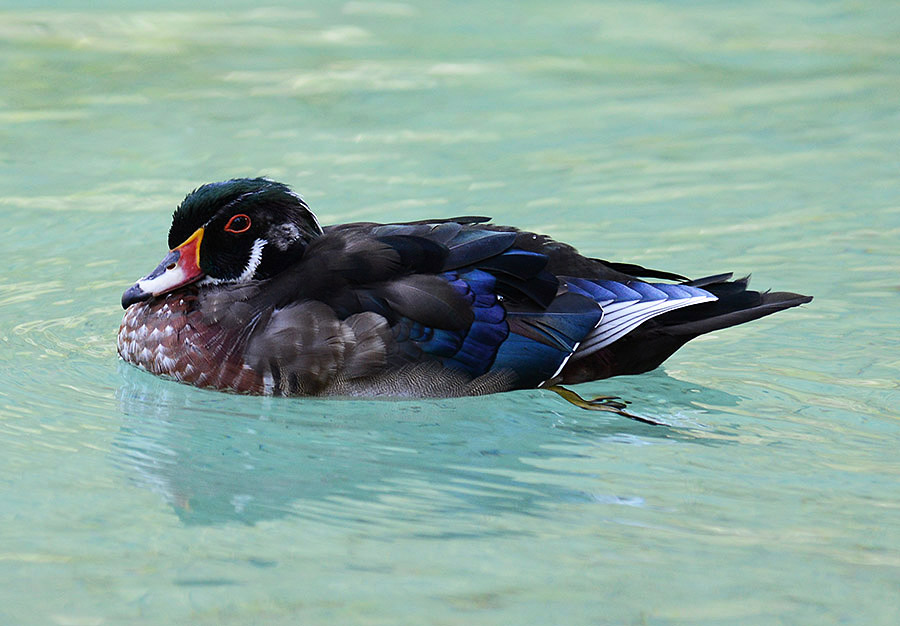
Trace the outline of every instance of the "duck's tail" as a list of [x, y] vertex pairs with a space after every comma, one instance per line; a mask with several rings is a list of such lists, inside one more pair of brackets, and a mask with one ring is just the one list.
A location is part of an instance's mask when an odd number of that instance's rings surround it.
[[640, 374], [656, 368], [688, 341], [700, 335], [741, 324], [790, 308], [810, 302], [813, 297], [787, 292], [760, 292], [747, 289], [749, 277], [731, 281], [731, 274], [721, 274], [683, 283], [686, 286], [699, 288], [714, 295], [717, 299], [688, 306], [659, 315], [643, 323], [628, 334], [583, 358], [572, 358], [560, 373], [558, 382], [571, 384], [621, 375]]

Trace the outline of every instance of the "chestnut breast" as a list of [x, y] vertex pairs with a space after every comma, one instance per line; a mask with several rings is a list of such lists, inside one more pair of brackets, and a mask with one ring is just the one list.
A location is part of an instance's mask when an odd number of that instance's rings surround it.
[[167, 376], [196, 386], [254, 394], [261, 394], [267, 392], [262, 377], [244, 362], [243, 349], [246, 343], [246, 335], [239, 329], [228, 330], [219, 326], [206, 323], [198, 307], [198, 299], [195, 293], [174, 293], [165, 297], [132, 305], [126, 312], [119, 330], [117, 340], [118, 354], [126, 361], [154, 374]]

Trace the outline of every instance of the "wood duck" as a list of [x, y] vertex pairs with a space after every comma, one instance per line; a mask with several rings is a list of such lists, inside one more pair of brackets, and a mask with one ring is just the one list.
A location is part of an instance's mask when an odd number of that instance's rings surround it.
[[118, 335], [118, 353], [124, 360], [150, 372], [197, 386], [250, 394], [449, 397], [576, 383], [653, 370], [693, 337], [749, 321], [811, 301], [811, 297], [785, 292], [749, 291], [747, 281], [723, 273], [691, 281], [677, 274], [581, 256], [574, 248], [545, 236], [489, 223], [489, 218], [470, 216], [392, 224], [354, 223], [322, 227], [305, 202], [287, 186], [262, 177], [205, 184], [189, 194], [175, 211], [168, 237], [170, 251], [154, 270], [123, 293], [122, 304], [126, 311]]

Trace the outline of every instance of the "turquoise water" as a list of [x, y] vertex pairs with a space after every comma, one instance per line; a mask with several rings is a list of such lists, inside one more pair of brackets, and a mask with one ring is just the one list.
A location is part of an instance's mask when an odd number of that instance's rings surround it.
[[[900, 5], [894, 2], [498, 3], [307, 2], [297, 8], [261, 8], [250, 2], [156, 3], [22, 2], [0, 12], [0, 202], [2, 269], [0, 289], [0, 624], [894, 624], [900, 622], [900, 391], [900, 277]], [[694, 341], [654, 373], [582, 385], [582, 394], [621, 394], [636, 412], [672, 424], [666, 429], [576, 408], [545, 392], [533, 391], [449, 401], [332, 401], [235, 397], [162, 381], [116, 361], [120, 293], [162, 258], [170, 214], [184, 194], [205, 181], [264, 174], [295, 186], [325, 221], [409, 219], [475, 213], [554, 235], [593, 255], [693, 274], [753, 271], [754, 285], [813, 294], [813, 304]]]

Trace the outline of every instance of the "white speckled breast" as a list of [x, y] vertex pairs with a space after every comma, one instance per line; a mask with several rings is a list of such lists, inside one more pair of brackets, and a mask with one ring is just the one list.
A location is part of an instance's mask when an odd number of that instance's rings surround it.
[[258, 394], [266, 392], [262, 378], [244, 362], [240, 329], [226, 329], [205, 323], [202, 313], [198, 310], [196, 293], [171, 293], [165, 298], [135, 304], [127, 309], [118, 333], [117, 343], [119, 355], [126, 361], [154, 374], [166, 376], [196, 386]]

